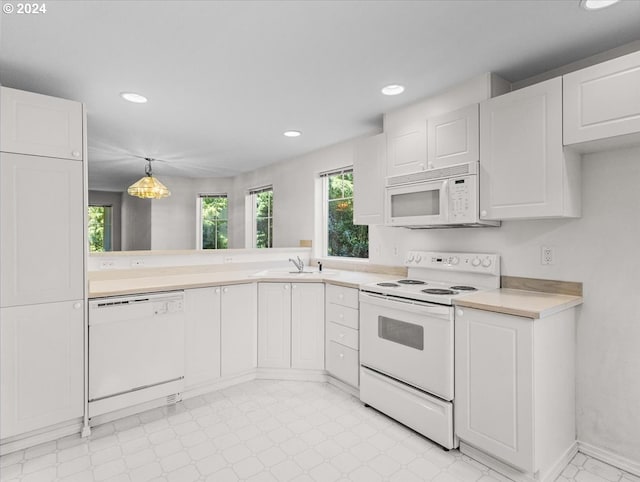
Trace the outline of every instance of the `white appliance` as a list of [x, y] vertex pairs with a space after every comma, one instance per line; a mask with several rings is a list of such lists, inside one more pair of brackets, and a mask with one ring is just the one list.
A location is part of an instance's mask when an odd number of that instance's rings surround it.
[[470, 227], [499, 226], [501, 222], [481, 220], [479, 216], [479, 162], [476, 161], [387, 178], [385, 193], [385, 225], [414, 228]]
[[99, 415], [164, 397], [176, 398], [183, 389], [184, 381], [184, 292], [176, 292], [96, 299], [89, 302], [89, 417]]
[[500, 284], [500, 260], [497, 254], [424, 252], [413, 251], [408, 253], [405, 263], [408, 268], [408, 278], [400, 280], [362, 285], [360, 293], [360, 399], [365, 403], [383, 412], [448, 449], [458, 446], [453, 427], [454, 379], [454, 300], [478, 291], [498, 288]]

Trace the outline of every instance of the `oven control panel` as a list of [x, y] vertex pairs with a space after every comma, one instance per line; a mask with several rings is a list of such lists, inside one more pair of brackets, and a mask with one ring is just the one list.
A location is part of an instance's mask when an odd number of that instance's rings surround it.
[[417, 268], [439, 269], [466, 272], [473, 272], [489, 274], [500, 274], [500, 258], [498, 254], [490, 253], [473, 253], [441, 252], [409, 251], [405, 260], [405, 266]]

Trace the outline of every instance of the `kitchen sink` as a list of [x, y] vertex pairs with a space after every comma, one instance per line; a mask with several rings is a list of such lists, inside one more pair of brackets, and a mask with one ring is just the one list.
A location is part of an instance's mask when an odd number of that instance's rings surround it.
[[289, 278], [293, 279], [300, 278], [320, 278], [332, 276], [336, 276], [339, 272], [337, 270], [323, 269], [322, 271], [314, 270], [304, 270], [301, 272], [287, 268], [278, 268], [274, 269], [267, 269], [252, 274], [249, 276], [255, 277], [278, 278]]

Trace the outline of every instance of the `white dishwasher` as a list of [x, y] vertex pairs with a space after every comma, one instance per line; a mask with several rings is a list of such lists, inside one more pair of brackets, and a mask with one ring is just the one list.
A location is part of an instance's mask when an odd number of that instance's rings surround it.
[[94, 299], [89, 304], [89, 417], [99, 415], [164, 397], [178, 397], [184, 386], [184, 292], [174, 292]]

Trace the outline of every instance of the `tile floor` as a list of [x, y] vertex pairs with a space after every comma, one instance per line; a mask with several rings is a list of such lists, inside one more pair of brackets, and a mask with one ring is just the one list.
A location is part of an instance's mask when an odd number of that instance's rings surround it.
[[[373, 482], [383, 480], [405, 482], [433, 480], [439, 482], [472, 481], [487, 482], [508, 480], [456, 451], [448, 452], [372, 409], [366, 408], [355, 398], [328, 384], [309, 382], [256, 380], [220, 391], [95, 427], [87, 440], [76, 435], [0, 457], [0, 480], [5, 481], [36, 482], [151, 481], [187, 482], [196, 481], [354, 481]], [[579, 453], [558, 480], [584, 482], [598, 481], [640, 482], [640, 479]]]

